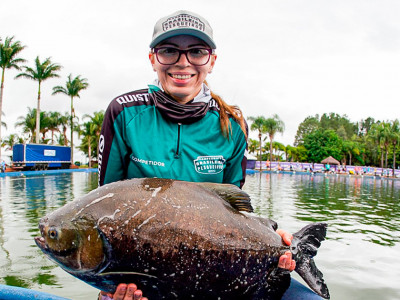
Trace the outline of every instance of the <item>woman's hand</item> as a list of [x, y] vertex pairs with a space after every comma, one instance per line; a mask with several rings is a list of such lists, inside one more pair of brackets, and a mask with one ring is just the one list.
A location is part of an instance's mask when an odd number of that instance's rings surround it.
[[[286, 251], [284, 255], [283, 255], [279, 258], [278, 267], [289, 270], [290, 272], [294, 270], [296, 266], [295, 262], [292, 258], [292, 254], [290, 251]], [[293, 236], [289, 233], [281, 229], [276, 230], [276, 231], [281, 237], [285, 244], [289, 246], [290, 245], [293, 238]]]
[[148, 300], [147, 298], [142, 296], [142, 291], [137, 289], [136, 285], [132, 283], [128, 284], [120, 283], [122, 284], [119, 284], [114, 294], [108, 293], [101, 291], [99, 295], [99, 300], [106, 300], [110, 299], [119, 300]]

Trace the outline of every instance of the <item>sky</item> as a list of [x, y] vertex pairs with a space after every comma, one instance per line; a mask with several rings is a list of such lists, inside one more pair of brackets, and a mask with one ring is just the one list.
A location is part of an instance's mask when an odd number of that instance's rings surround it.
[[[82, 122], [83, 115], [106, 109], [110, 101], [116, 96], [131, 91], [144, 88], [156, 78], [148, 59], [149, 47], [155, 22], [160, 18], [182, 9], [192, 11], [205, 17], [213, 27], [218, 56], [213, 72], [207, 77], [210, 87], [228, 103], [238, 105], [242, 110], [245, 117], [261, 115], [267, 117], [277, 114], [285, 124], [284, 134], [277, 134], [275, 140], [285, 144], [293, 144], [298, 125], [308, 116], [332, 112], [347, 116], [353, 123], [371, 117], [376, 120], [389, 121], [400, 117], [400, 1], [396, 0], [291, 0], [254, 0], [150, 1], [118, 0], [111, 1], [97, 0], [16, 0], [12, 1], [0, 1], [0, 37], [15, 36], [16, 40], [27, 46], [19, 55], [27, 60], [26, 65], [32, 66], [37, 55], [42, 60], [51, 56], [52, 62], [62, 65], [60, 77], [42, 82], [41, 111], [70, 112], [70, 98], [64, 95], [50, 95], [54, 86], [65, 85], [68, 74], [87, 78], [89, 85], [74, 102], [75, 112]], [[6, 115], [1, 119], [9, 125], [7, 130], [2, 129], [2, 137], [21, 131], [14, 126], [20, 116], [25, 117], [29, 108], [37, 108], [37, 83], [26, 79], [14, 79], [19, 71], [7, 69], [4, 84], [3, 111]], [[86, 161], [81, 154], [77, 153], [74, 160]], [[252, 132], [249, 137], [256, 138], [256, 132]]]

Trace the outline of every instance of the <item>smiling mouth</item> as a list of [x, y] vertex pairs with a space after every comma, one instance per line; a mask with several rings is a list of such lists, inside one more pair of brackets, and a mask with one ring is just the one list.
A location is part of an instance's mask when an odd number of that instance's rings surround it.
[[171, 78], [182, 80], [189, 79], [195, 75], [189, 75], [191, 74], [186, 75], [176, 74], [169, 74], [169, 76], [173, 77]]

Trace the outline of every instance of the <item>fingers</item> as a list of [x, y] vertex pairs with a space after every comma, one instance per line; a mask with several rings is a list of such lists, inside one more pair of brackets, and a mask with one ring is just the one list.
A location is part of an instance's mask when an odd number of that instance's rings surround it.
[[290, 245], [293, 238], [292, 234], [289, 233], [282, 229], [278, 229], [277, 228], [276, 233], [279, 234], [286, 245]]
[[142, 291], [140, 290], [136, 290], [134, 294], [134, 298], [132, 299], [137, 300], [143, 299], [142, 298]]
[[286, 269], [290, 271], [293, 271], [295, 268], [296, 264], [294, 260], [292, 259], [292, 255], [290, 251], [286, 251], [284, 255], [283, 255], [279, 258], [278, 267], [281, 268]]
[[113, 296], [113, 300], [144, 300], [148, 298], [142, 298], [142, 292], [141, 290], [137, 290], [137, 286], [136, 285], [132, 283], [127, 285], [127, 284], [123, 283], [119, 284]]
[[127, 285], [123, 283], [119, 284], [114, 294], [113, 299], [116, 300], [124, 300], [125, 295], [127, 291]]
[[[138, 293], [137, 286], [135, 284], [131, 283], [132, 284], [128, 284], [127, 289], [127, 291], [125, 297], [123, 299], [125, 300], [140, 299], [142, 298], [137, 298], [133, 295], [135, 295], [137, 291]], [[141, 291], [140, 292], [141, 294]]]

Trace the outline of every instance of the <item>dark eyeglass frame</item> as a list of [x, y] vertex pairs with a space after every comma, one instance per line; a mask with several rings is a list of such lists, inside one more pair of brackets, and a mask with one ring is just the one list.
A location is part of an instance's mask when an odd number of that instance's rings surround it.
[[[214, 50], [206, 48], [193, 48], [184, 50], [172, 47], [156, 47], [152, 49], [152, 52], [156, 54], [157, 61], [161, 64], [164, 65], [172, 65], [177, 63], [180, 59], [182, 54], [185, 54], [186, 58], [190, 64], [197, 66], [202, 66], [207, 64], [210, 60], [211, 55], [214, 54]], [[158, 51], [164, 49], [173, 49], [177, 51], [178, 51], [179, 54], [176, 61], [173, 63], [166, 64], [161, 62], [158, 56]], [[202, 64], [198, 64], [192, 63], [188, 56], [188, 52], [192, 51], [195, 50], [205, 50], [209, 53], [208, 58], [206, 62]]]

